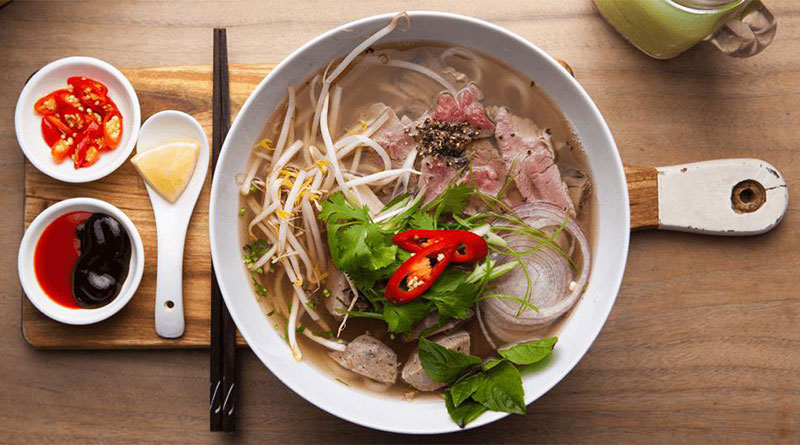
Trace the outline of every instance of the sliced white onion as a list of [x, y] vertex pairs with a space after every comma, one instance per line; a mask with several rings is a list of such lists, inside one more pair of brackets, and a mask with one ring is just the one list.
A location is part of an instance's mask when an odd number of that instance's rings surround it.
[[[530, 338], [570, 309], [582, 295], [590, 273], [591, 256], [587, 236], [576, 220], [569, 219], [562, 232], [570, 236], [576, 246], [575, 261], [579, 268], [575, 275], [569, 261], [552, 246], [541, 246], [540, 242], [524, 235], [509, 231], [497, 231], [498, 227], [511, 224], [500, 222], [493, 223], [493, 230], [502, 233], [510, 248], [518, 252], [541, 248], [522, 256], [533, 285], [533, 290], [530, 303], [537, 307], [538, 312], [514, 300], [506, 298], [491, 298], [481, 302], [482, 314], [486, 325], [493, 334], [506, 343]], [[553, 235], [568, 217], [560, 208], [549, 203], [540, 202], [521, 206], [514, 209], [516, 215], [533, 228]], [[527, 283], [524, 269], [518, 267], [493, 282], [492, 294], [511, 295], [518, 298], [525, 298]], [[504, 257], [511, 261], [516, 261], [511, 257]]]

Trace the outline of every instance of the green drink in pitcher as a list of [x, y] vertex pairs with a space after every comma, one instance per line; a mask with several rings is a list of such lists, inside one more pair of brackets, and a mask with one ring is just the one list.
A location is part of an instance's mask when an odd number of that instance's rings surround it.
[[723, 52], [736, 57], [748, 57], [758, 53], [771, 42], [776, 30], [776, 23], [774, 17], [759, 0], [594, 0], [595, 7], [615, 29], [639, 49], [655, 58], [667, 59], [678, 55], [701, 41], [708, 40]]

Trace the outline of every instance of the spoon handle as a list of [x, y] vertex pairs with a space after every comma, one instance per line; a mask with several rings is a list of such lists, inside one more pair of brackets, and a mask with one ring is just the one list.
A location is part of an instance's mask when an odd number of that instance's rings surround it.
[[186, 224], [179, 224], [171, 218], [157, 218], [156, 221], [158, 250], [155, 310], [155, 324], [157, 335], [166, 338], [176, 338], [183, 335], [185, 326], [183, 302], [182, 281], [183, 254], [186, 234]]

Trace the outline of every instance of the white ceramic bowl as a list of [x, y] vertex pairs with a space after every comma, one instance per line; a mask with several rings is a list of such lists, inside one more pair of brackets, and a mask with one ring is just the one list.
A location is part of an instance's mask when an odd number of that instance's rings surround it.
[[[52, 319], [66, 324], [81, 325], [96, 323], [112, 316], [122, 309], [131, 299], [139, 286], [144, 270], [144, 250], [141, 238], [132, 221], [118, 208], [104, 201], [90, 198], [72, 198], [57, 203], [48, 207], [33, 220], [23, 236], [18, 253], [18, 274], [24, 293], [32, 304], [44, 314]], [[37, 242], [47, 226], [60, 216], [74, 211], [102, 212], [112, 216], [120, 222], [128, 233], [131, 244], [131, 257], [128, 275], [117, 297], [106, 305], [96, 308], [68, 308], [57, 303], [47, 296], [38, 283], [34, 270], [34, 255]]]
[[[372, 428], [401, 433], [445, 433], [460, 429], [450, 419], [441, 400], [426, 398], [409, 402], [355, 389], [339, 383], [307, 362], [294, 362], [279, 332], [275, 331], [253, 296], [246, 270], [242, 264], [237, 218], [239, 203], [235, 176], [244, 170], [250, 150], [268, 119], [285, 98], [287, 86], [297, 85], [328, 64], [331, 59], [343, 56], [360, 41], [352, 36], [367, 36], [387, 24], [394, 15], [384, 14], [345, 24], [312, 40], [285, 59], [262, 81], [239, 112], [223, 146], [213, 180], [210, 205], [210, 236], [212, 255], [217, 277], [228, 308], [237, 326], [251, 348], [267, 367], [289, 387], [315, 405], [346, 420]], [[406, 41], [434, 41], [464, 46], [493, 56], [534, 80], [564, 112], [586, 149], [598, 202], [591, 277], [586, 292], [563, 328], [552, 362], [541, 371], [524, 377], [525, 399], [528, 404], [540, 397], [567, 375], [586, 352], [600, 331], [614, 303], [624, 271], [629, 241], [629, 203], [623, 167], [611, 134], [598, 109], [580, 85], [556, 61], [530, 42], [498, 26], [472, 18], [439, 12], [410, 12], [410, 30], [390, 34], [379, 43]], [[504, 413], [488, 412], [467, 427], [477, 427], [504, 417]]]
[[[37, 71], [28, 81], [19, 96], [15, 112], [15, 129], [19, 145], [30, 162], [41, 172], [51, 177], [65, 182], [78, 183], [88, 182], [99, 179], [111, 173], [124, 163], [135, 146], [141, 121], [141, 112], [137, 96], [130, 82], [118, 69], [99, 59], [88, 57], [69, 57], [54, 61]], [[51, 150], [44, 140], [41, 130], [42, 116], [35, 112], [34, 105], [38, 99], [58, 89], [67, 87], [67, 79], [72, 76], [85, 76], [99, 81], [108, 87], [108, 95], [116, 104], [123, 119], [123, 133], [119, 146], [114, 150], [102, 153], [97, 162], [91, 166], [75, 169], [69, 158], [58, 164], [52, 159]]]

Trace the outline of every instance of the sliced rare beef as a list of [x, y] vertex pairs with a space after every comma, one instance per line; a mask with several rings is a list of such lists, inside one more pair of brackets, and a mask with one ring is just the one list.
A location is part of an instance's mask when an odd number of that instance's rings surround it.
[[509, 173], [513, 178], [517, 188], [524, 199], [528, 202], [544, 201], [549, 202], [564, 210], [574, 214], [574, 206], [566, 184], [562, 181], [560, 172], [555, 162], [555, 155], [548, 133], [537, 128], [532, 121], [514, 115], [502, 107], [493, 111], [496, 124], [495, 135], [502, 156]]
[[467, 122], [471, 127], [481, 130], [483, 136], [490, 136], [494, 125], [487, 115], [484, 107], [481, 101], [483, 98], [483, 94], [475, 84], [471, 84], [456, 93], [455, 98], [449, 93], [442, 93], [439, 97], [438, 101], [430, 115], [433, 120], [442, 122], [453, 123]]
[[391, 159], [393, 168], [400, 168], [407, 158], [410, 152], [416, 144], [410, 133], [414, 126], [414, 122], [405, 115], [399, 119], [393, 110], [389, 110], [390, 116], [387, 122], [371, 137], [385, 150]]
[[[421, 364], [418, 351], [414, 351], [409, 358], [402, 370], [401, 379], [416, 389], [423, 392], [433, 391], [442, 388], [448, 384], [433, 381], [425, 372]], [[457, 332], [433, 339], [434, 342], [451, 350], [457, 351], [463, 354], [470, 354], [470, 335], [464, 331]]]
[[504, 184], [507, 176], [506, 168], [503, 159], [498, 150], [488, 139], [481, 139], [470, 144], [466, 150], [466, 156], [470, 161], [471, 168], [464, 173], [464, 180], [475, 187], [480, 192], [493, 196], [497, 196]]
[[[424, 115], [411, 133], [417, 142], [422, 159], [420, 185], [426, 187], [426, 203], [439, 195], [450, 183], [464, 181], [464, 174], [477, 151], [467, 149], [476, 142], [492, 135], [494, 124], [488, 117], [481, 101], [483, 94], [476, 85], [471, 84], [456, 93], [455, 97], [448, 93], [441, 93], [432, 111]], [[503, 176], [495, 170], [496, 175], [490, 172], [498, 166], [487, 158], [486, 162], [481, 162], [476, 177], [477, 182], [486, 186], [490, 189], [494, 188], [493, 182]]]
[[345, 351], [336, 351], [329, 354], [331, 358], [344, 368], [361, 375], [383, 383], [396, 383], [398, 362], [396, 353], [388, 346], [373, 337], [366, 335], [362, 335], [347, 344]]
[[428, 203], [441, 194], [459, 175], [459, 171], [444, 158], [439, 156], [427, 156], [421, 162], [420, 186], [425, 188], [425, 198], [424, 202]]

